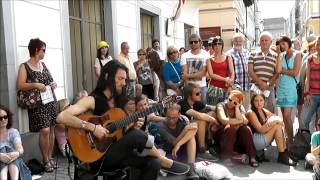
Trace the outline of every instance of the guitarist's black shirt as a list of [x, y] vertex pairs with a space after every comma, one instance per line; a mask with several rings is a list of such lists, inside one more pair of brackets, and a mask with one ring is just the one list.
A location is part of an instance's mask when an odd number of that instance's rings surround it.
[[110, 109], [108, 102], [109, 101], [111, 100], [109, 99], [102, 93], [103, 94], [92, 94], [93, 98], [94, 96], [95, 102], [95, 108], [93, 112], [94, 115], [98, 115], [98, 116], [102, 115], [107, 111]]

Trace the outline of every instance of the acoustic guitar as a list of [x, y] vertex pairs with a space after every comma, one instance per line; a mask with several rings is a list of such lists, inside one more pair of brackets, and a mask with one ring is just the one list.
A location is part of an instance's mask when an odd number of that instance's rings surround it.
[[74, 128], [69, 127], [67, 133], [68, 140], [74, 155], [81, 161], [87, 163], [95, 162], [103, 156], [107, 151], [111, 144], [122, 138], [125, 132], [124, 127], [128, 126], [130, 123], [134, 122], [143, 117], [154, 112], [159, 111], [175, 102], [183, 100], [181, 96], [174, 95], [165, 97], [161, 102], [152, 106], [141, 112], [136, 112], [128, 116], [122, 109], [118, 108], [112, 108], [105, 113], [104, 115], [100, 116], [96, 116], [89, 113], [83, 114], [78, 116], [81, 120], [89, 122], [104, 127], [109, 130], [110, 134], [109, 136], [105, 138], [99, 139], [94, 136], [92, 132], [89, 132], [82, 129]]

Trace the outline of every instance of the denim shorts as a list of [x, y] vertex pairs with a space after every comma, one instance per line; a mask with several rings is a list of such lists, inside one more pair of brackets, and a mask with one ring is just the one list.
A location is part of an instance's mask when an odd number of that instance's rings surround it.
[[258, 133], [254, 133], [253, 138], [254, 145], [256, 150], [262, 150], [267, 147], [271, 145], [267, 142], [267, 141], [264, 134]]

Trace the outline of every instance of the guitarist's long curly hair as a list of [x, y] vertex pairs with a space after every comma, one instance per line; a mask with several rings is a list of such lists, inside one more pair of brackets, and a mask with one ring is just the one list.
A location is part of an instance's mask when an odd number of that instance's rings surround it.
[[102, 67], [100, 76], [97, 82], [96, 88], [95, 88], [91, 94], [94, 95], [98, 95], [103, 96], [103, 91], [108, 88], [111, 92], [113, 99], [114, 97], [114, 102], [116, 107], [123, 107], [123, 103], [125, 103], [125, 100], [127, 95], [126, 91], [127, 87], [127, 85], [123, 87], [122, 92], [121, 94], [117, 94], [116, 90], [115, 81], [115, 76], [118, 69], [124, 69], [126, 73], [128, 78], [128, 69], [125, 65], [121, 64], [118, 60], [114, 59], [109, 62]]

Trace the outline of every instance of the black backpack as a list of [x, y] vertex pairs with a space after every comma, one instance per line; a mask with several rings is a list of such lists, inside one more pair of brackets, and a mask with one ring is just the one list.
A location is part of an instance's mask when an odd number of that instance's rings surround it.
[[36, 159], [33, 159], [29, 160], [26, 164], [30, 171], [31, 171], [31, 175], [35, 175], [35, 174], [39, 175], [43, 174], [45, 169], [44, 168], [42, 164]]
[[311, 147], [310, 143], [311, 139], [311, 135], [309, 131], [307, 130], [299, 130], [295, 136], [294, 139], [294, 141], [290, 148], [290, 155], [296, 158], [301, 160], [305, 159], [306, 154], [309, 153], [310, 153]]

